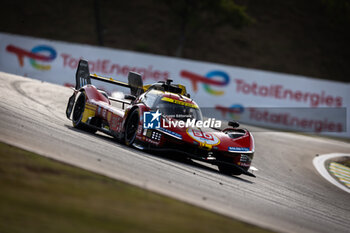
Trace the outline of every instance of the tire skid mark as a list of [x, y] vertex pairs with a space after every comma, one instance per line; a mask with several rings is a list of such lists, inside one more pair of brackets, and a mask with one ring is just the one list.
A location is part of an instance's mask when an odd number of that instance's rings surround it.
[[[54, 109], [49, 105], [45, 104], [32, 97], [25, 92], [22, 88], [21, 86], [24, 84], [31, 83], [30, 81], [26, 81], [18, 80], [19, 81], [15, 81], [11, 82], [11, 85], [16, 92], [30, 100], [44, 107], [45, 107], [46, 110], [50, 112], [51, 115], [39, 112], [40, 111], [35, 111], [38, 113], [49, 118], [45, 120], [51, 119], [53, 115], [58, 120], [62, 121], [62, 118], [58, 117], [52, 110]], [[31, 107], [27, 105], [28, 104], [25, 104], [29, 107]]]

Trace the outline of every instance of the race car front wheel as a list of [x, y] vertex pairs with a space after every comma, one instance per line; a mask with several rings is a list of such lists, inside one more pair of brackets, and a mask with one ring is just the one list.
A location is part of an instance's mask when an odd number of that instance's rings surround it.
[[94, 129], [83, 123], [82, 120], [85, 108], [86, 97], [84, 92], [81, 92], [76, 102], [73, 110], [73, 114], [72, 118], [73, 126], [76, 128], [84, 130], [88, 132], [95, 133], [96, 131], [96, 129]]
[[128, 118], [125, 128], [125, 144], [128, 145], [132, 145], [134, 142], [136, 137], [138, 125], [139, 125], [139, 112], [138, 110], [134, 110]]

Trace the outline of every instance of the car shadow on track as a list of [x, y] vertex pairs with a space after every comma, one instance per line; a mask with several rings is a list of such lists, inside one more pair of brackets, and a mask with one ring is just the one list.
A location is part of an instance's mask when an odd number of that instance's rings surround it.
[[168, 153], [152, 151], [145, 151], [141, 150], [131, 147], [127, 146], [123, 143], [113, 137], [100, 132], [96, 133], [90, 133], [83, 130], [77, 129], [69, 125], [65, 124], [66, 127], [71, 130], [77, 132], [87, 135], [90, 135], [97, 138], [114, 143], [120, 147], [127, 149], [134, 152], [141, 153], [139, 152], [144, 153], [147, 155], [159, 158], [165, 160], [165, 161], [174, 162], [185, 164], [192, 167], [202, 169], [200, 170], [211, 172], [216, 174], [220, 174], [222, 176], [231, 178], [236, 180], [239, 181], [251, 184], [255, 183], [251, 181], [241, 177], [235, 176], [231, 176], [220, 173], [218, 170], [208, 166], [206, 166], [192, 159], [188, 158], [184, 156], [179, 156], [173, 153]]

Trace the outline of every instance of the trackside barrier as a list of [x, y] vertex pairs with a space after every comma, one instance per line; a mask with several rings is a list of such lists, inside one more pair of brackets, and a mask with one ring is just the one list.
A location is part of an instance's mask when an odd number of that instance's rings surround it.
[[[105, 77], [112, 77], [117, 80], [127, 82], [128, 71], [140, 72], [146, 85], [160, 80], [173, 79], [175, 83], [180, 83], [187, 86], [187, 90], [201, 107], [210, 108], [212, 113], [218, 118], [238, 120], [251, 124], [283, 129], [289, 129], [350, 138], [350, 108], [350, 84], [316, 79], [307, 77], [225, 65], [121, 50], [48, 40], [5, 33], [0, 33], [0, 71], [7, 72], [67, 86], [73, 86], [75, 73], [80, 58], [88, 59], [90, 71]], [[104, 89], [110, 93], [124, 90], [120, 88], [101, 83], [93, 83], [99, 88]]]

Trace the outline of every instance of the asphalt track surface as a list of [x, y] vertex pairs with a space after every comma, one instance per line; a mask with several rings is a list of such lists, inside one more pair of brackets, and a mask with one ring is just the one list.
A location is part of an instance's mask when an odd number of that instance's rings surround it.
[[275, 132], [254, 132], [256, 147], [256, 151], [253, 166], [259, 169], [255, 178], [245, 176], [233, 177], [220, 174], [214, 166], [204, 166], [200, 163], [179, 160], [136, 150], [121, 144], [111, 138], [100, 133], [91, 134], [72, 128], [71, 123], [65, 116], [66, 102], [73, 91], [64, 87], [0, 72], [0, 140], [7, 143], [74, 165], [87, 169], [199, 206], [251, 223], [280, 232], [350, 232], [350, 195], [329, 183], [319, 175], [311, 163], [316, 154], [339, 153], [350, 153], [350, 143], [289, 133]]

